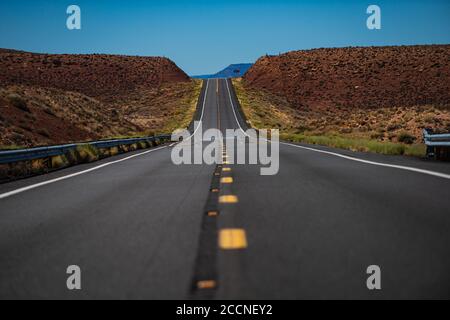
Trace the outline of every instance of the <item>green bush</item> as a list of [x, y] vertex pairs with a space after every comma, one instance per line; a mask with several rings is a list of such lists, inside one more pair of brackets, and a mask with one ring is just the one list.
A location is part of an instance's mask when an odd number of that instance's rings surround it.
[[413, 144], [416, 140], [416, 138], [412, 135], [407, 132], [401, 132], [398, 136], [398, 141], [402, 143], [409, 144]]

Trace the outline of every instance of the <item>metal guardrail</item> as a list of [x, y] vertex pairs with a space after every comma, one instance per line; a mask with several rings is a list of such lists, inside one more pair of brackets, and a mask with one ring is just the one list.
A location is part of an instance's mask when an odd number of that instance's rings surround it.
[[424, 135], [424, 141], [427, 146], [431, 147], [450, 146], [450, 134], [437, 134], [435, 135], [431, 134], [426, 130], [425, 129], [423, 133]]
[[427, 147], [427, 157], [437, 159], [446, 159], [446, 160], [450, 159], [450, 134], [430, 134], [428, 130], [425, 129], [423, 132], [424, 138], [424, 142]]
[[85, 146], [89, 145], [101, 149], [111, 148], [126, 145], [130, 145], [141, 142], [154, 142], [157, 140], [171, 140], [171, 135], [161, 135], [157, 136], [140, 138], [122, 139], [98, 141], [75, 144], [70, 144], [55, 146], [44, 147], [25, 149], [14, 150], [0, 151], [0, 164], [6, 164], [18, 162], [28, 161], [45, 158], [64, 155], [80, 146]]

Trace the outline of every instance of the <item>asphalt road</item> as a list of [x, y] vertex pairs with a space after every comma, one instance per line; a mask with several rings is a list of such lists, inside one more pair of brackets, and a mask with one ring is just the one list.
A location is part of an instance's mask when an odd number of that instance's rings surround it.
[[[260, 165], [174, 165], [171, 160], [172, 146], [132, 153], [0, 186], [0, 298], [125, 299], [310, 299], [314, 298], [377, 299], [450, 298], [450, 169], [448, 164], [406, 158], [357, 153], [316, 146], [285, 144], [280, 145], [280, 171], [276, 176], [260, 176]], [[230, 84], [223, 80], [205, 82], [196, 117], [203, 120], [203, 128], [237, 129], [246, 127]], [[66, 286], [66, 267], [77, 264], [82, 269], [82, 291], [69, 291]], [[377, 264], [381, 269], [382, 290], [368, 291], [366, 268]], [[224, 196], [234, 196], [236, 201], [219, 201]], [[217, 179], [232, 178], [231, 182], [218, 184]]]

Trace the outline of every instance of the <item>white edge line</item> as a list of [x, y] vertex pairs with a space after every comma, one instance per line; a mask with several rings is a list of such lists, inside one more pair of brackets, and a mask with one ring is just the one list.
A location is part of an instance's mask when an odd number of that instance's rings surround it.
[[[65, 176], [46, 181], [36, 184], [14, 190], [6, 193], [0, 194], [0, 200], [34, 189], [50, 184], [64, 180], [68, 179], [100, 169], [110, 165], [118, 163], [140, 156], [163, 149], [168, 147], [166, 146], [150, 150], [134, 155], [118, 160], [106, 163], [89, 169], [72, 174]], [[209, 79], [207, 82], [204, 99], [202, 107], [202, 112], [201, 114], [200, 123], [195, 130], [193, 134], [189, 139], [193, 137], [200, 127], [204, 116], [204, 112], [205, 108], [209, 85]], [[173, 146], [174, 144], [170, 145]]]
[[[450, 175], [438, 172], [427, 170], [411, 167], [398, 165], [394, 165], [390, 164], [365, 160], [336, 153], [302, 146], [289, 143], [280, 142], [280, 144], [289, 146], [303, 149], [311, 151], [334, 156], [349, 160], [367, 164], [371, 165], [397, 169], [404, 170], [412, 172], [419, 173], [450, 180]], [[227, 86], [230, 100], [232, 107], [233, 112], [237, 123], [242, 132], [247, 135], [241, 126], [237, 118], [234, 104], [232, 100], [230, 89], [227, 80], [226, 82]]]
[[337, 153], [321, 150], [316, 149], [288, 143], [281, 142], [281, 144], [294, 147], [303, 149], [320, 153], [334, 156], [349, 160], [367, 164], [384, 167], [392, 168], [409, 171], [428, 175], [446, 179], [450, 179], [450, 175], [438, 172], [406, 166], [399, 165], [395, 165], [386, 163], [371, 161], [349, 156], [344, 155]]
[[153, 149], [137, 154], [118, 160], [106, 163], [89, 169], [68, 175], [50, 180], [39, 183], [25, 187], [14, 190], [6, 193], [0, 194], [0, 200], [34, 189], [47, 185], [57, 182], [75, 177], [81, 175], [94, 171], [98, 170], [105, 167], [125, 161], [130, 159], [150, 153], [167, 148], [167, 146], [163, 146], [155, 149]]
[[229, 96], [230, 102], [232, 106], [232, 110], [236, 121], [240, 129], [244, 134], [244, 135], [249, 136], [243, 129], [240, 124], [235, 111], [235, 106], [232, 99], [231, 94], [230, 88], [229, 87], [228, 80], [225, 80], [226, 83]]
[[210, 79], [206, 80], [206, 86], [204, 98], [202, 108], [201, 116], [199, 121], [199, 125], [197, 127], [194, 131], [192, 135], [185, 140], [189, 141], [194, 137], [196, 133], [202, 125], [202, 123], [204, 115], [205, 107], [208, 94], [209, 84], [209, 80]]

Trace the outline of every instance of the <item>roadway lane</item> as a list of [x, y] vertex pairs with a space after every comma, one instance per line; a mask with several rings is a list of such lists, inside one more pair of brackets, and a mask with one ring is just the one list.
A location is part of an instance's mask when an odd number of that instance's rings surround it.
[[[207, 298], [226, 299], [370, 298], [450, 298], [450, 258], [448, 254], [450, 243], [449, 191], [450, 180], [419, 173], [371, 165], [284, 144], [280, 149], [280, 173], [275, 176], [260, 176], [259, 165], [230, 165], [231, 171], [221, 176], [233, 178], [232, 182], [220, 185], [220, 195], [236, 195], [238, 203], [221, 203], [218, 217], [205, 217], [205, 205], [210, 196], [211, 180], [215, 166], [197, 165], [174, 166], [170, 159], [170, 147], [164, 148], [78, 176], [0, 200], [0, 298], [128, 298], [161, 299]], [[211, 80], [205, 84], [195, 119], [203, 119], [203, 128], [238, 129], [247, 127], [240, 114], [234, 93], [225, 80]], [[362, 159], [448, 173], [448, 165], [405, 158], [356, 153], [314, 146], [316, 150], [329, 151]], [[106, 162], [124, 159], [137, 152], [102, 161], [0, 186], [0, 194], [25, 186], [85, 170]], [[243, 229], [249, 246], [233, 250], [219, 249], [217, 237], [225, 229]], [[67, 292], [65, 268], [76, 263], [83, 269], [83, 291]], [[374, 263], [382, 267], [382, 292], [369, 292], [366, 288], [366, 268]], [[201, 290], [191, 290], [200, 279], [208, 294], [202, 296]]]
[[[259, 166], [231, 166], [234, 183], [227, 187], [227, 192], [240, 198], [238, 204], [222, 204], [219, 228], [243, 228], [247, 235], [248, 249], [233, 251], [220, 251], [219, 260], [220, 289], [217, 298], [259, 299], [362, 298], [367, 299], [402, 298], [450, 298], [450, 257], [448, 253], [450, 242], [449, 190], [450, 180], [398, 169], [381, 167], [349, 160], [288, 145], [281, 145], [280, 150], [280, 171], [277, 176], [260, 177]], [[318, 150], [331, 151], [367, 160], [449, 173], [448, 164], [426, 162], [415, 159], [337, 151], [330, 148], [311, 147]], [[375, 292], [368, 291], [366, 285], [366, 268], [371, 265], [379, 265], [382, 270], [382, 291]], [[222, 84], [220, 98], [221, 113], [232, 114], [222, 125], [232, 128], [238, 128], [232, 109], [226, 86]], [[231, 93], [235, 107], [237, 102]]]
[[[167, 146], [161, 149], [65, 180], [60, 181], [0, 200], [0, 298], [57, 298], [72, 299], [105, 298], [184, 299], [188, 298], [197, 251], [204, 205], [207, 199], [210, 182], [214, 167], [205, 165], [195, 166], [174, 166], [171, 160], [171, 148]], [[96, 163], [74, 167], [47, 175], [19, 181], [0, 186], [0, 194], [89, 169], [108, 162], [120, 160], [143, 152], [139, 151], [104, 160]], [[205, 124], [216, 128], [217, 115], [215, 86], [212, 82], [206, 93], [205, 108], [203, 118]], [[81, 266], [83, 291], [70, 293], [66, 287], [66, 268], [70, 265]], [[197, 118], [202, 116], [202, 98], [199, 102]], [[205, 95], [206, 84], [201, 97]]]

